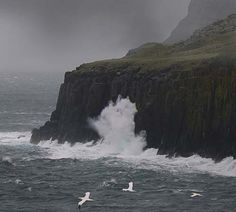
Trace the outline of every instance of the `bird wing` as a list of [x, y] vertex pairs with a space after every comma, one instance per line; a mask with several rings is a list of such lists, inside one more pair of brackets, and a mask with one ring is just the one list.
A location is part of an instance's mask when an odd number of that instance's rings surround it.
[[86, 202], [86, 199], [84, 198], [77, 204], [81, 206], [82, 205]]
[[130, 182], [129, 184], [129, 188], [127, 189], [132, 190], [133, 190], [133, 182]]
[[90, 192], [86, 192], [85, 195], [84, 199], [85, 197], [85, 199], [89, 199], [90, 195]]
[[192, 193], [191, 197], [203, 196], [200, 194], [196, 193]]

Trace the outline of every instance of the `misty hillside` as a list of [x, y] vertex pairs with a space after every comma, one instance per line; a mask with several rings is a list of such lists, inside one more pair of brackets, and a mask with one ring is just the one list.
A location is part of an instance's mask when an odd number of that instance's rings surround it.
[[202, 28], [216, 21], [224, 18], [231, 14], [236, 13], [236, 0], [191, 0], [191, 2], [189, 6], [189, 10], [188, 14], [178, 25], [174, 30], [170, 36], [165, 42], [168, 43], [173, 43], [185, 40], [190, 37], [195, 30]]

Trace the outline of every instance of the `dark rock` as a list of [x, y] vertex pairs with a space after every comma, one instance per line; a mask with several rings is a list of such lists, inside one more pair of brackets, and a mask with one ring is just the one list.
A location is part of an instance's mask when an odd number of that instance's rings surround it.
[[228, 156], [236, 157], [236, 68], [235, 23], [236, 15], [231, 15], [227, 19], [218, 22], [198, 32], [185, 42], [174, 45], [147, 44], [137, 49], [124, 58], [115, 60], [100, 61], [82, 65], [74, 71], [66, 73], [64, 82], [61, 86], [57, 103], [56, 109], [52, 114], [50, 120], [43, 126], [32, 131], [31, 142], [36, 144], [42, 140], [56, 139], [60, 142], [84, 142], [98, 139], [98, 135], [89, 125], [87, 120], [98, 116], [111, 100], [115, 101], [120, 94], [123, 98], [128, 97], [136, 104], [138, 111], [135, 117], [135, 133], [146, 131], [147, 147], [158, 148], [160, 154], [166, 154], [170, 156], [189, 156], [193, 154], [198, 154], [205, 157], [209, 157], [219, 160]]
[[97, 133], [88, 126], [87, 119], [98, 116], [111, 99], [115, 100], [120, 94], [123, 98], [129, 96], [131, 101], [136, 103], [138, 112], [135, 118], [136, 128], [136, 133], [145, 130], [147, 134], [147, 143], [148, 147], [159, 148], [159, 153], [163, 154], [188, 156], [194, 153], [219, 159], [228, 156], [236, 156], [236, 90], [235, 67], [225, 67], [221, 69], [219, 62], [216, 69], [215, 61], [212, 61], [199, 70], [198, 67], [188, 72], [177, 71], [171, 72], [167, 76], [158, 74], [156, 76], [148, 75], [138, 78], [136, 72], [124, 72], [120, 71], [118, 75], [113, 72], [108, 73], [108, 70], [95, 74], [71, 72], [72, 73], [66, 73], [65, 80], [61, 87], [56, 110], [52, 113], [51, 120], [39, 129], [33, 129], [31, 141], [35, 144], [41, 140], [57, 139], [61, 142], [67, 141], [72, 142], [85, 142], [85, 141], [98, 138]]

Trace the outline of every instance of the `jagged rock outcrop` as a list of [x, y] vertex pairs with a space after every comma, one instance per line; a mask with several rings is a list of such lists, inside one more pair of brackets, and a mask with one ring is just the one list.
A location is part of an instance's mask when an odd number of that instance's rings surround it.
[[[130, 52], [126, 57], [116, 60], [101, 61], [82, 65], [73, 71], [66, 73], [64, 82], [61, 86], [56, 109], [47, 123], [39, 129], [34, 129], [32, 135], [31, 142], [36, 143], [41, 140], [58, 139], [60, 143], [66, 141], [73, 142], [83, 142], [87, 140], [99, 138], [97, 134], [87, 123], [88, 117], [97, 117], [110, 100], [116, 100], [117, 96], [129, 97], [131, 101], [136, 103], [138, 112], [135, 118], [136, 132], [146, 130], [148, 147], [158, 148], [160, 153], [164, 154], [188, 156], [192, 154], [197, 153], [203, 156], [221, 159], [227, 156], [236, 156], [236, 84], [235, 41], [235, 25], [236, 15], [232, 15], [222, 22], [218, 22], [210, 26], [211, 36], [204, 36], [204, 31], [200, 31], [187, 41], [172, 46], [152, 43], [143, 46]], [[223, 24], [226, 30], [215, 30]], [[205, 31], [210, 32], [205, 27]]]
[[174, 43], [186, 40], [188, 38], [192, 35], [195, 30], [202, 28], [214, 22], [227, 17], [227, 16], [231, 14], [236, 13], [236, 1], [234, 0], [191, 0], [189, 7], [188, 15], [183, 19], [173, 31], [170, 36], [165, 42], [166, 43]]

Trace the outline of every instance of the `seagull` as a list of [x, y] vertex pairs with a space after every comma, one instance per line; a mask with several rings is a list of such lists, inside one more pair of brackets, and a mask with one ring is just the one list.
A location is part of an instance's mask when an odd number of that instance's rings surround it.
[[204, 196], [198, 193], [192, 193], [191, 197], [193, 198], [196, 197], [201, 197]]
[[80, 197], [78, 198], [82, 200], [78, 203], [78, 208], [80, 209], [83, 204], [87, 201], [92, 201], [94, 200], [89, 198], [90, 196], [90, 192], [86, 192], [84, 197]]
[[122, 191], [135, 192], [135, 190], [133, 190], [133, 182], [129, 182], [129, 187], [126, 189], [123, 188]]

